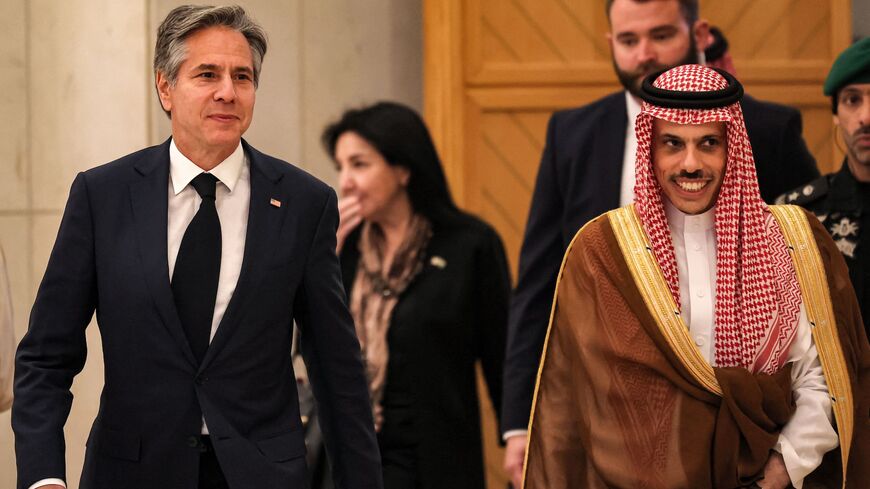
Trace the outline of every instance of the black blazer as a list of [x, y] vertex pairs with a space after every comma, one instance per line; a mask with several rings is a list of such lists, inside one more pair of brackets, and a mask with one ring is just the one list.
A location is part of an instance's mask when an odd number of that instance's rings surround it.
[[[382, 438], [410, 440], [416, 444], [419, 489], [485, 489], [475, 362], [480, 360], [490, 397], [497, 411], [501, 397], [502, 373], [510, 283], [508, 268], [501, 239], [489, 225], [469, 216], [462, 216], [452, 225], [436, 226], [426, 252], [424, 268], [400, 297], [392, 316], [388, 337], [390, 353], [384, 397], [385, 425], [381, 433]], [[359, 259], [358, 230], [348, 238], [340, 255], [345, 286], [350, 297]], [[390, 418], [399, 411], [389, 409], [394, 404], [409, 405], [410, 414], [399, 421]], [[439, 256], [446, 266], [439, 268]]]
[[[508, 347], [506, 356], [502, 430], [525, 429], [528, 422], [535, 380], [549, 317], [556, 277], [567, 245], [582, 225], [600, 214], [618, 207], [627, 119], [625, 93], [621, 91], [579, 108], [555, 113], [550, 119], [545, 147], [537, 178], [520, 257], [518, 282], [511, 302]], [[754, 156], [762, 198], [770, 203], [782, 192], [818, 177], [818, 169], [801, 136], [801, 119], [798, 110], [745, 96], [741, 103]]]
[[[175, 308], [168, 275], [167, 240], [169, 141], [79, 174], [74, 181], [56, 241], [31, 314], [29, 329], [17, 352], [12, 424], [15, 434], [19, 489], [24, 489], [42, 478], [65, 478], [63, 427], [72, 401], [70, 383], [84, 365], [86, 354], [85, 329], [95, 311], [102, 339], [105, 376], [99, 412], [90, 433], [80, 487], [84, 489], [196, 488], [200, 453], [196, 443], [204, 415], [225, 477], [232, 488], [303, 487], [306, 475], [304, 443], [290, 353], [293, 321], [298, 321], [313, 387], [321, 406], [321, 420], [333, 457], [338, 488], [382, 488], [381, 475], [359, 346], [341, 287], [339, 263], [334, 254], [337, 214], [335, 194], [328, 186], [289, 164], [263, 154], [243, 142], [250, 165], [251, 199], [242, 272], [224, 317], [200, 366], [194, 359]], [[281, 202], [280, 208], [270, 204], [270, 198]]]

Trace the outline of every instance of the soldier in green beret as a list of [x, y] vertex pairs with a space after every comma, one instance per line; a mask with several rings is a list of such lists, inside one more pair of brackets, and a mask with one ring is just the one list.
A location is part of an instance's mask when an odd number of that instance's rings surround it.
[[824, 94], [831, 97], [834, 125], [845, 146], [846, 157], [841, 169], [837, 172], [825, 175], [806, 185], [780, 196], [776, 203], [796, 204], [811, 210], [826, 227], [845, 258], [861, 309], [864, 325], [870, 335], [870, 38], [866, 38], [855, 43], [839, 55], [832, 67], [824, 85]]

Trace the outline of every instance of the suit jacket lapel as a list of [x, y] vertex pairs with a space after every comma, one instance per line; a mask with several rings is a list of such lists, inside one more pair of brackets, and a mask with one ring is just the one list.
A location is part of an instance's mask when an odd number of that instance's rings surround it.
[[130, 184], [131, 203], [138, 239], [139, 252], [148, 289], [164, 324], [181, 349], [185, 357], [195, 366], [196, 362], [185, 335], [175, 306], [169, 278], [167, 251], [169, 152], [169, 139], [163, 145], [156, 147], [154, 157], [141, 160], [135, 167], [142, 177], [138, 182]]
[[[238, 327], [249, 302], [277, 246], [284, 217], [292, 205], [289, 196], [282, 195], [278, 184], [282, 176], [263, 155], [251, 147], [243, 140], [243, 145], [250, 164], [251, 197], [246, 235], [245, 248], [240, 276], [231, 299], [203, 360], [199, 370], [205, 369], [224, 346]], [[279, 207], [271, 204], [273, 198], [281, 203]]]

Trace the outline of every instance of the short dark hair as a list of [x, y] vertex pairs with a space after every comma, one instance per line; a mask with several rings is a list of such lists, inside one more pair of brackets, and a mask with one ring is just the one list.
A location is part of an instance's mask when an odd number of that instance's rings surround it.
[[[689, 27], [691, 28], [699, 18], [699, 4], [698, 0], [677, 0], [679, 4], [683, 17]], [[610, 14], [612, 6], [615, 0], [606, 0], [606, 11], [609, 22], [610, 20]], [[660, 1], [658, 0], [629, 0], [638, 3], [645, 3], [651, 1]]]
[[322, 135], [322, 142], [327, 153], [334, 159], [337, 142], [341, 135], [352, 132], [363, 138], [377, 150], [390, 165], [403, 167], [409, 170], [410, 175], [407, 190], [414, 211], [426, 217], [435, 225], [450, 223], [463, 214], [456, 206], [450, 194], [441, 163], [427, 127], [420, 116], [412, 108], [393, 102], [380, 102], [373, 105], [346, 111], [339, 120], [327, 126]]

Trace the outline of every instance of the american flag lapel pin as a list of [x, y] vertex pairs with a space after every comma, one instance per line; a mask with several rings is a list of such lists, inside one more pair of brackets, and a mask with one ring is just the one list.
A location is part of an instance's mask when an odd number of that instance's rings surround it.
[[280, 208], [281, 206], [281, 201], [278, 200], [274, 198], [272, 198], [270, 199], [270, 203], [273, 207]]
[[447, 262], [444, 258], [436, 255], [432, 256], [429, 263], [437, 268], [442, 269], [446, 268], [447, 264]]

